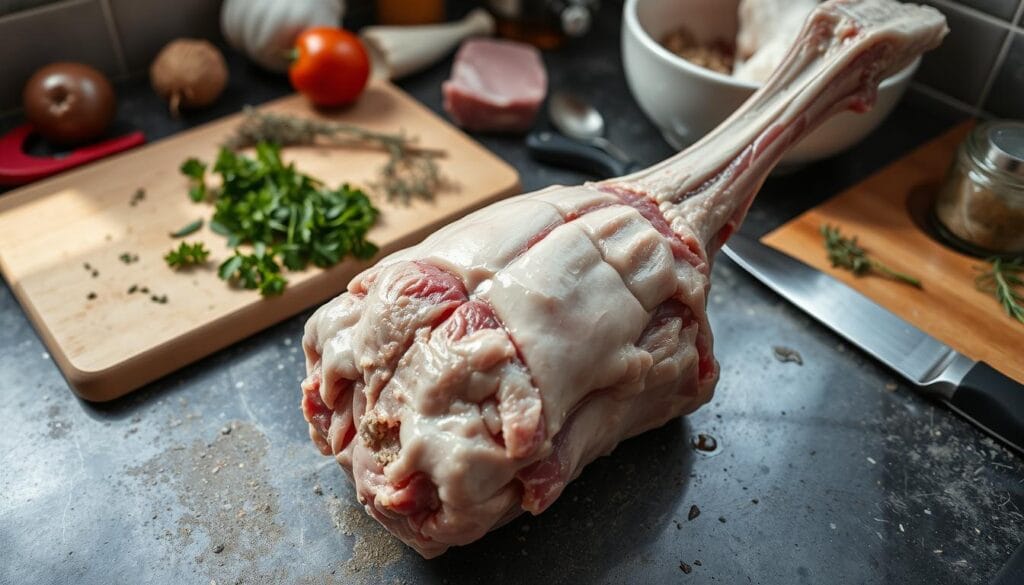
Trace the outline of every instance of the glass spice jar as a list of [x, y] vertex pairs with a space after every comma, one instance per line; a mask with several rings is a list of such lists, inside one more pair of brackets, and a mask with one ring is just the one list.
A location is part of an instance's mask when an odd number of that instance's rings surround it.
[[960, 248], [977, 255], [1011, 255], [1024, 254], [1024, 122], [993, 121], [977, 125], [960, 146], [934, 206], [934, 217], [941, 234]]

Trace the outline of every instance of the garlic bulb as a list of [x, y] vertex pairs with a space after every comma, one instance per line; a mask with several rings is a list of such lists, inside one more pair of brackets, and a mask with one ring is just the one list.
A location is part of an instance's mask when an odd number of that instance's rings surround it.
[[305, 29], [316, 25], [339, 26], [344, 12], [344, 0], [224, 0], [221, 13], [221, 30], [228, 42], [264, 68], [277, 72], [286, 72], [289, 65], [289, 55], [295, 38]]

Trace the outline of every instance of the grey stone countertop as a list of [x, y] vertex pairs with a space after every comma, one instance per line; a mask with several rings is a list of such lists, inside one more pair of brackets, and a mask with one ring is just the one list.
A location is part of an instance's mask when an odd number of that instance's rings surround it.
[[[1024, 539], [1024, 464], [946, 409], [929, 401], [720, 257], [714, 268], [710, 313], [722, 375], [713, 401], [695, 413], [624, 443], [611, 455], [592, 463], [545, 514], [521, 517], [479, 541], [426, 562], [382, 530], [356, 507], [353, 491], [336, 463], [316, 452], [298, 407], [303, 364], [299, 336], [312, 308], [110, 404], [87, 404], [74, 397], [5, 283], [0, 290], [0, 583], [690, 583], [987, 583]], [[758, 235], [858, 181], [949, 127], [956, 118], [920, 103], [903, 103], [879, 130], [850, 152], [767, 182], [743, 229]], [[584, 92], [608, 117], [611, 138], [647, 164], [671, 153], [631, 98], [622, 74], [617, 41], [618, 15], [606, 9], [593, 35], [561, 51], [546, 54], [551, 86]], [[287, 84], [230, 56], [233, 81], [215, 109], [173, 121], [142, 79], [119, 84], [119, 126], [144, 129], [151, 140], [288, 92]], [[583, 181], [585, 176], [542, 166], [528, 159], [520, 138], [482, 136], [480, 141], [520, 171], [524, 190]], [[450, 60], [400, 84], [434, 111], [441, 111], [439, 84], [448, 74]], [[711, 457], [693, 450], [690, 438], [703, 430], [717, 438], [721, 448]], [[803, 366], [774, 359], [777, 344], [800, 352]], [[17, 120], [0, 120], [0, 130]]]

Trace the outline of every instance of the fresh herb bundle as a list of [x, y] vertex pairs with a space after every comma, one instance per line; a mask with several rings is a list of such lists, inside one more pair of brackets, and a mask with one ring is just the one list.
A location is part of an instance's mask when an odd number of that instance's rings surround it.
[[412, 198], [432, 199], [435, 193], [444, 187], [445, 183], [441, 176], [436, 159], [444, 155], [442, 151], [420, 148], [415, 145], [415, 139], [400, 133], [391, 134], [372, 131], [355, 125], [265, 112], [247, 106], [244, 111], [245, 115], [242, 122], [226, 143], [226, 147], [236, 150], [267, 142], [283, 146], [300, 145], [313, 145], [321, 138], [331, 145], [354, 148], [367, 148], [383, 150], [388, 153], [388, 160], [379, 170], [379, 182], [372, 186], [381, 190], [391, 199], [408, 203]]
[[[296, 170], [293, 164], [284, 164], [280, 156], [280, 146], [260, 141], [256, 146], [255, 158], [222, 148], [212, 169], [223, 181], [218, 191], [207, 189], [205, 182], [207, 165], [191, 158], [182, 165], [181, 171], [193, 181], [189, 193], [193, 201], [210, 200], [216, 209], [209, 225], [213, 231], [226, 237], [235, 254], [219, 266], [220, 278], [235, 281], [244, 287], [258, 289], [264, 296], [281, 293], [286, 283], [278, 261], [293, 272], [304, 269], [311, 263], [319, 267], [330, 267], [349, 255], [362, 259], [372, 257], [378, 249], [365, 238], [379, 214], [363, 191], [344, 185], [336, 189], [327, 188], [319, 181]], [[236, 248], [244, 244], [253, 245], [253, 252], [246, 254]]]
[[920, 280], [912, 276], [895, 271], [882, 263], [870, 257], [866, 251], [858, 244], [856, 236], [848, 238], [842, 236], [838, 228], [824, 223], [820, 228], [820, 232], [824, 238], [828, 257], [834, 267], [840, 267], [859, 275], [874, 273], [890, 279], [909, 284], [918, 288], [923, 288]]
[[1007, 314], [1018, 321], [1024, 324], [1024, 293], [1019, 291], [1024, 288], [1024, 258], [1008, 259], [995, 257], [988, 260], [989, 266], [985, 268], [977, 267], [980, 273], [975, 279], [976, 288], [984, 292], [993, 294], [1003, 307]]
[[177, 249], [170, 250], [164, 257], [167, 264], [171, 267], [176, 269], [191, 266], [204, 264], [208, 259], [210, 252], [205, 247], [204, 242], [198, 242], [192, 243], [182, 242]]

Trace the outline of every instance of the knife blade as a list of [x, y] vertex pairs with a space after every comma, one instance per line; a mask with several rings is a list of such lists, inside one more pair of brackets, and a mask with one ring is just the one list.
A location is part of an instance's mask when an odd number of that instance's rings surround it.
[[999, 372], [985, 362], [975, 361], [937, 340], [841, 282], [822, 272], [741, 233], [733, 235], [723, 250], [729, 258], [772, 290], [894, 371], [924, 393], [943, 402], [970, 422], [1019, 453], [1024, 455], [1024, 386]]

